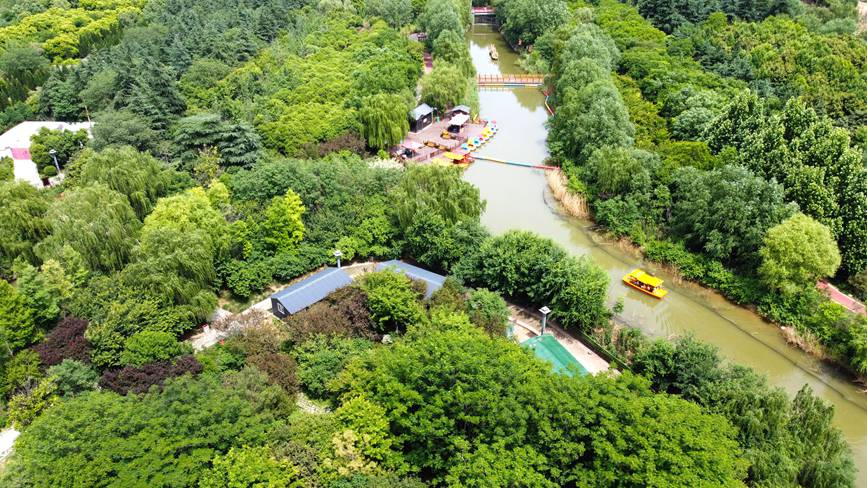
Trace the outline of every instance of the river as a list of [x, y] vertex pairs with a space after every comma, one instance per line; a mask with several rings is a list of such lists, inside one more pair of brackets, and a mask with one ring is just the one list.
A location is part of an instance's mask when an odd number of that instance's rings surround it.
[[[750, 367], [766, 375], [771, 384], [780, 386], [793, 395], [805, 384], [810, 385], [814, 393], [835, 406], [835, 423], [844, 433], [854, 452], [856, 466], [866, 468], [860, 470], [857, 485], [867, 488], [867, 394], [859, 392], [856, 386], [816, 359], [786, 344], [778, 330], [751, 311], [734, 305], [715, 293], [691, 284], [677, 284], [663, 271], [637, 258], [593, 232], [591, 223], [566, 216], [548, 190], [543, 171], [478, 161], [465, 171], [465, 179], [478, 187], [488, 205], [481, 221], [494, 234], [513, 229], [529, 230], [552, 239], [576, 255], [586, 255], [607, 271], [611, 279], [607, 300], [613, 304], [621, 297], [624, 301], [623, 319], [653, 337], [666, 337], [690, 333], [700, 340], [716, 345], [725, 359]], [[520, 162], [541, 163], [547, 155], [545, 122], [548, 115], [543, 103], [544, 97], [537, 88], [513, 88], [509, 89], [481, 89], [480, 96], [482, 118], [496, 121], [500, 131], [476, 154]], [[517, 57], [500, 35], [487, 26], [476, 25], [468, 35], [472, 59], [479, 74], [509, 74], [523, 72], [515, 63]], [[650, 270], [667, 281], [668, 296], [661, 301], [634, 291], [621, 285], [621, 277], [636, 267]], [[495, 44], [499, 53], [499, 62], [491, 61], [487, 47]]]

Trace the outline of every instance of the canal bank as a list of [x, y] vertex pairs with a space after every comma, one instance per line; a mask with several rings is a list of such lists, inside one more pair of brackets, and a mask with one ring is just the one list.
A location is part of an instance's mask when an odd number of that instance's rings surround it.
[[[576, 255], [588, 255], [608, 273], [611, 279], [608, 298], [612, 304], [620, 297], [624, 302], [623, 319], [654, 338], [691, 333], [700, 340], [716, 345], [725, 358], [750, 367], [768, 376], [770, 382], [793, 394], [807, 383], [817, 395], [835, 406], [835, 423], [844, 433], [854, 452], [856, 466], [867, 467], [867, 397], [856, 386], [816, 359], [786, 344], [778, 330], [750, 311], [732, 304], [714, 292], [691, 284], [673, 284], [673, 277], [632, 255], [593, 232], [591, 223], [566, 216], [548, 190], [543, 171], [479, 161], [466, 170], [465, 179], [478, 187], [488, 205], [481, 221], [492, 233], [501, 233], [511, 229], [529, 230], [552, 239]], [[477, 153], [482, 156], [540, 165], [547, 155], [545, 123], [548, 115], [544, 105], [544, 97], [537, 88], [513, 88], [509, 89], [486, 89], [480, 92], [481, 117], [498, 122], [499, 134]], [[471, 56], [479, 74], [511, 74], [522, 72], [515, 64], [516, 56], [506, 45], [501, 36], [486, 26], [475, 26], [469, 34]], [[620, 278], [636, 266], [650, 269], [667, 281], [670, 293], [663, 302], [632, 291], [620, 284]], [[490, 44], [496, 45], [500, 59], [494, 63], [487, 54]], [[858, 485], [867, 488], [866, 467], [859, 472]]]

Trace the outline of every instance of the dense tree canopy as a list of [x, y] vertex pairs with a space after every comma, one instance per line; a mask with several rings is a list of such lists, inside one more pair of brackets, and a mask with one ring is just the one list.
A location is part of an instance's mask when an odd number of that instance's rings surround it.
[[363, 99], [359, 115], [362, 126], [362, 134], [371, 148], [382, 149], [388, 149], [400, 142], [409, 130], [408, 114], [409, 110], [404, 97], [398, 95], [378, 94]]
[[51, 223], [51, 235], [37, 245], [36, 252], [44, 259], [58, 255], [62, 247], [68, 246], [79, 255], [90, 270], [95, 271], [107, 272], [120, 270], [128, 261], [141, 225], [127, 198], [122, 194], [101, 183], [91, 185], [71, 190], [53, 203], [47, 215]]
[[[675, 342], [655, 341], [642, 349], [633, 362], [634, 370], [650, 379], [655, 390], [669, 392], [697, 402], [707, 411], [721, 414], [729, 419], [737, 429], [739, 441], [750, 464], [747, 482], [751, 485], [798, 486], [827, 483], [850, 486], [854, 475], [848, 446], [839, 433], [829, 426], [831, 407], [815, 397], [807, 387], [802, 389], [791, 402], [782, 390], [769, 387], [765, 379], [751, 370], [739, 366], [725, 365], [713, 347], [686, 337]], [[824, 451], [823, 461], [817, 463], [814, 454], [818, 451]]]
[[36, 259], [33, 248], [36, 243], [48, 235], [51, 223], [44, 217], [50, 206], [50, 201], [48, 197], [26, 182], [0, 182], [0, 273], [7, 275], [11, 272], [12, 263], [16, 257], [20, 257], [34, 263]]
[[727, 166], [710, 172], [704, 172], [691, 168], [684, 168], [677, 175], [676, 189], [673, 195], [673, 219], [677, 224], [676, 230], [690, 244], [717, 259], [728, 261], [748, 259], [758, 251], [765, 233], [769, 228], [780, 223], [794, 212], [794, 206], [784, 204], [783, 186], [755, 176], [745, 169], [732, 166]]
[[[696, 406], [674, 397], [641, 395], [647, 388], [641, 379], [627, 376], [617, 380], [606, 378], [571, 380], [557, 376], [518, 347], [466, 325], [434, 326], [412, 330], [410, 337], [390, 348], [380, 349], [350, 365], [341, 377], [339, 390], [346, 399], [361, 395], [384, 408], [390, 433], [408, 461], [434, 482], [470, 483], [496, 475], [496, 485], [530, 486], [528, 480], [549, 480], [538, 486], [559, 485], [581, 482], [596, 486], [646, 486], [654, 476], [661, 476], [666, 486], [694, 486], [705, 482], [717, 486], [738, 486], [739, 468], [732, 429], [722, 418], [701, 414]], [[605, 428], [629, 417], [632, 429]], [[657, 465], [653, 451], [667, 451], [665, 466]], [[497, 458], [516, 458], [500, 470]], [[467, 465], [466, 456], [475, 461]]]
[[[221, 384], [220, 378], [204, 376], [198, 379], [184, 378], [167, 383], [162, 391], [153, 391], [141, 397], [121, 396], [111, 392], [88, 392], [61, 404], [36, 420], [16, 444], [16, 468], [4, 471], [7, 483], [35, 483], [45, 486], [110, 486], [116, 483], [176, 484], [182, 486], [195, 485], [202, 473], [201, 466], [207, 465], [215, 456], [228, 452], [231, 447], [261, 442], [278, 424], [277, 416], [286, 411], [286, 395], [276, 394], [262, 375], [255, 372], [242, 372], [247, 383], [242, 389]], [[74, 438], [63, 434], [70, 430], [78, 432]], [[194, 447], [190, 442], [199, 437]]]
[[125, 195], [140, 220], [150, 213], [158, 198], [166, 195], [172, 185], [172, 172], [159, 161], [145, 153], [139, 152], [130, 147], [120, 147], [118, 148], [109, 148], [99, 152], [86, 150], [77, 158], [74, 179], [77, 184], [86, 185], [93, 183], [103, 183], [113, 190]]

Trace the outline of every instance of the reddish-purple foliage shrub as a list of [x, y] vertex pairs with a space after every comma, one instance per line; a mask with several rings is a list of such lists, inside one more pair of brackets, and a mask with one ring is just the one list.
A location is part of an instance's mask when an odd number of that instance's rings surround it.
[[310, 158], [321, 158], [328, 154], [346, 150], [361, 155], [365, 155], [366, 142], [360, 135], [355, 132], [346, 132], [327, 141], [317, 144], [313, 144], [309, 143], [304, 145], [303, 150], [304, 154]]
[[247, 313], [234, 315], [228, 318], [229, 325], [218, 324], [224, 330], [230, 331], [230, 335], [224, 344], [227, 350], [233, 353], [244, 357], [259, 354], [279, 352], [283, 344], [288, 338], [286, 331], [276, 322], [274, 317], [266, 312], [257, 310]]
[[298, 381], [296, 375], [296, 370], [297, 366], [295, 360], [290, 356], [284, 353], [264, 353], [250, 356], [246, 358], [246, 363], [255, 367], [266, 374], [270, 381], [282, 387], [285, 392], [289, 394], [295, 394], [298, 390]]
[[60, 321], [43, 340], [33, 348], [40, 357], [42, 366], [46, 368], [60, 363], [65, 359], [73, 359], [86, 363], [90, 363], [90, 347], [84, 335], [88, 325], [86, 320], [68, 315]]
[[348, 337], [358, 337], [374, 340], [378, 337], [372, 327], [366, 294], [359, 288], [351, 286], [337, 290], [320, 302], [297, 314], [287, 317], [286, 321], [291, 341], [296, 344], [302, 343], [317, 335]]
[[105, 371], [100, 379], [99, 384], [102, 388], [111, 390], [121, 394], [147, 392], [153, 385], [161, 385], [166, 379], [181, 376], [187, 373], [194, 375], [201, 373], [202, 366], [195, 357], [189, 355], [180, 357], [173, 361], [159, 361], [143, 365], [138, 367], [130, 366]]
[[367, 295], [361, 288], [354, 286], [349, 286], [337, 290], [326, 297], [324, 301], [330, 304], [338, 311], [349, 320], [352, 329], [356, 335], [363, 336], [367, 336], [373, 333], [372, 323], [370, 319], [370, 313]]

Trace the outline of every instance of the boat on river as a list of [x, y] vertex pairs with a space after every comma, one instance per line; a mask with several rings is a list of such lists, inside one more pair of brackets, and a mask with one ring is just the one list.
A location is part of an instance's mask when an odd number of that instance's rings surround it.
[[640, 269], [636, 269], [623, 277], [623, 282], [628, 285], [644, 293], [659, 299], [661, 299], [667, 295], [668, 291], [661, 287], [663, 280], [651, 275]]
[[495, 46], [494, 45], [490, 45], [488, 49], [489, 55], [491, 59], [495, 61], [499, 59], [499, 54]]

